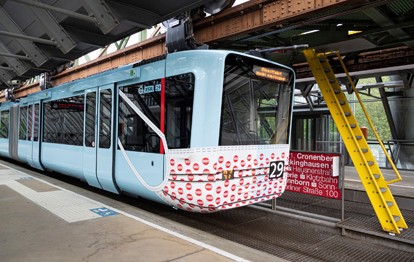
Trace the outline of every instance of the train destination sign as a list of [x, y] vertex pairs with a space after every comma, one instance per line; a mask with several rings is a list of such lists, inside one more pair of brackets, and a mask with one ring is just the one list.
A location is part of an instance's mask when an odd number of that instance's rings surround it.
[[255, 65], [253, 67], [253, 72], [259, 77], [268, 79], [281, 82], [288, 82], [289, 80], [289, 74], [287, 70], [271, 68], [263, 67]]
[[337, 199], [341, 199], [341, 192], [339, 188], [339, 154], [325, 153], [292, 152], [291, 151], [289, 161], [289, 169], [286, 190], [289, 191]]
[[56, 100], [58, 101], [52, 101], [51, 104], [51, 108], [54, 109], [66, 109], [70, 110], [83, 111], [84, 109], [84, 103], [74, 102], [62, 101]]

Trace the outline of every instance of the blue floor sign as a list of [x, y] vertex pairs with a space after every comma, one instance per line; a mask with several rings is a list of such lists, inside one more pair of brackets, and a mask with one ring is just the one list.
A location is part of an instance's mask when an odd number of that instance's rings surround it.
[[117, 215], [118, 213], [114, 211], [104, 207], [100, 207], [102, 208], [98, 208], [90, 209], [91, 211], [103, 217], [112, 216]]

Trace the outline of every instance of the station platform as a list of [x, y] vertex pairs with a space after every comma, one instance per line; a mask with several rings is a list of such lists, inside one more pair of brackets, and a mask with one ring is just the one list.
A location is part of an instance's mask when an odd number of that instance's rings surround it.
[[[58, 182], [53, 184], [35, 176], [35, 171], [22, 172], [11, 167], [20, 168], [4, 161], [0, 161], [0, 253], [1, 261], [200, 261], [285, 261], [275, 256], [227, 241], [190, 228], [158, 218], [141, 210], [134, 210], [134, 212], [126, 212], [98, 201], [105, 196], [95, 195], [93, 199], [75, 192], [59, 187]], [[190, 235], [201, 237], [204, 241], [197, 240]], [[114, 202], [115, 205], [127, 205]], [[177, 231], [186, 231], [185, 235]]]
[[[152, 211], [129, 202], [139, 203], [139, 199], [113, 197], [113, 194], [95, 190], [83, 183], [75, 184], [68, 183], [60, 174], [57, 179], [0, 159], [0, 256], [3, 261], [200, 261], [376, 261], [380, 258], [386, 261], [411, 261], [414, 256], [414, 211], [403, 209], [409, 228], [400, 235], [391, 236], [382, 231], [370, 204], [350, 201], [345, 204], [345, 221], [341, 221], [340, 201], [287, 192], [277, 199], [276, 211], [245, 207], [211, 214], [201, 214], [182, 212], [166, 207], [160, 210]], [[316, 222], [312, 223], [295, 215], [287, 216], [279, 211], [283, 207], [331, 218], [329, 223]], [[347, 191], [356, 191], [358, 187], [358, 178], [351, 175], [353, 168], [347, 169]], [[408, 191], [400, 194], [410, 196], [410, 182], [411, 172], [402, 174], [409, 177], [403, 185]], [[340, 234], [341, 229], [346, 229], [348, 237], [344, 237]], [[351, 232], [365, 233], [362, 237], [355, 237]]]

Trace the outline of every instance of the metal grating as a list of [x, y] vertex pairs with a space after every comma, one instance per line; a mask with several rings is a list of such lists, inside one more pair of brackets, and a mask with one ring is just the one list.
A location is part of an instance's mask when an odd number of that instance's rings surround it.
[[[413, 254], [409, 252], [395, 250], [372, 244], [357, 241], [360, 245], [356, 245], [350, 241], [344, 241], [344, 237], [335, 237], [329, 239], [323, 240], [313, 247], [303, 249], [303, 253], [310, 254], [319, 261], [391, 261], [412, 261]], [[294, 254], [285, 258], [294, 261], [306, 261], [306, 259], [297, 258]]]
[[[378, 221], [375, 216], [370, 217], [364, 216], [359, 216], [355, 215], [349, 219], [340, 223], [348, 228], [357, 230], [362, 230], [374, 233], [378, 235], [383, 235], [384, 237], [388, 237], [387, 233], [382, 231], [381, 227]], [[402, 213], [408, 225], [408, 229], [402, 231], [401, 234], [394, 236], [393, 238], [398, 241], [400, 239], [405, 242], [412, 243], [414, 248], [414, 211], [406, 210], [402, 210]]]
[[[285, 192], [281, 197], [277, 199], [277, 206], [280, 206], [288, 208], [331, 217], [336, 218], [341, 218], [341, 204], [339, 200], [330, 199], [289, 192]], [[381, 235], [388, 236], [388, 234], [382, 231], [381, 225], [376, 217], [372, 207], [370, 204], [357, 202], [345, 201], [345, 220], [339, 224], [346, 226], [346, 228], [353, 228], [356, 230], [361, 230], [375, 233]], [[408, 225], [408, 229], [403, 231], [400, 235], [395, 236], [396, 239], [401, 239], [411, 241], [414, 243], [414, 211], [402, 209], [402, 213]]]
[[338, 236], [335, 232], [298, 221], [275, 216], [271, 216], [260, 220], [252, 221], [242, 226], [231, 228], [225, 231], [217, 232], [219, 236], [239, 243], [280, 257], [289, 259], [293, 257], [295, 262], [300, 258], [313, 262], [313, 256], [311, 253], [303, 254], [303, 249], [313, 249], [317, 243]]
[[[341, 236], [339, 230], [329, 228], [257, 210], [246, 207], [247, 208], [239, 208], [213, 214], [199, 214], [182, 212], [180, 211], [174, 212], [169, 209], [165, 209], [162, 215], [180, 223], [208, 232], [221, 237], [273, 255], [278, 257], [292, 261], [412, 261], [413, 253], [371, 243], [361, 240], [353, 239]], [[371, 224], [370, 218], [365, 221]], [[378, 230], [381, 230], [378, 222]]]
[[[250, 208], [239, 208], [216, 213], [208, 214], [189, 213], [162, 206], [155, 207], [150, 205], [144, 207], [158, 214], [180, 223], [221, 237], [291, 261], [378, 261], [378, 256], [372, 256], [372, 250], [379, 249], [378, 245], [366, 243], [360, 240], [342, 237], [339, 230], [316, 225], [301, 221]], [[389, 261], [407, 261], [413, 255], [409, 252], [396, 250], [392, 248], [381, 246], [380, 257], [384, 257]], [[374, 224], [371, 217], [362, 214], [363, 222]], [[366, 207], [358, 209], [367, 214]], [[379, 231], [381, 229], [378, 222], [376, 223]], [[296, 196], [296, 200], [304, 197]], [[308, 198], [308, 204], [313, 203]], [[140, 209], [144, 206], [140, 202]]]
[[303, 194], [299, 194], [290, 192], [285, 192], [282, 196], [277, 199], [277, 206], [281, 206], [284, 207], [303, 211], [331, 217], [336, 218], [341, 218], [341, 205], [340, 201], [319, 197], [310, 198], [309, 196]]

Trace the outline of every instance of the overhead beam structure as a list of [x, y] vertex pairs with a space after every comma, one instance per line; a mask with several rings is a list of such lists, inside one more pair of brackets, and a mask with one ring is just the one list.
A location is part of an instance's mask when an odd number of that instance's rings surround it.
[[[5, 67], [8, 72], [0, 71], [0, 91], [9, 87], [9, 80], [17, 80], [21, 81], [38, 75], [43, 72], [50, 72], [68, 61], [72, 61], [98, 48], [104, 47], [113, 42], [118, 41], [132, 34], [143, 30], [169, 19], [186, 11], [201, 7], [211, 0], [184, 0], [176, 1], [156, 0], [148, 1], [110, 0], [81, 0], [59, 1], [37, 0], [0, 0], [0, 44], [2, 45], [0, 57], [0, 66]], [[23, 65], [16, 69], [19, 63]]]
[[[76, 47], [76, 43], [63, 27], [59, 23], [51, 14], [48, 10], [42, 8], [38, 8], [38, 6], [34, 6], [30, 5], [29, 8], [36, 18], [37, 21], [39, 21], [43, 28], [50, 38], [54, 40], [57, 44], [57, 47], [65, 54], [72, 50], [72, 49]], [[35, 3], [29, 0], [23, 2], [30, 2]], [[22, 0], [17, 1], [22, 4]]]
[[[21, 47], [24, 52], [36, 66], [40, 66], [47, 61], [47, 57], [34, 43], [30, 42], [36, 39], [25, 39], [23, 31], [21, 30], [4, 10], [3, 8], [0, 8], [0, 23], [3, 27], [7, 29], [7, 32], [1, 30], [0, 34], [16, 38], [17, 44]], [[42, 40], [46, 41], [45, 39]]]
[[[287, 45], [302, 43], [307, 43], [316, 38], [320, 40], [313, 45], [332, 43], [341, 39], [346, 41], [336, 46], [360, 47], [371, 51], [388, 48], [395, 48], [396, 43], [379, 46], [372, 41], [377, 35], [385, 32], [394, 33], [395, 25], [390, 22], [386, 23], [375, 14], [371, 12], [371, 19], [364, 15], [364, 19], [356, 19], [342, 27], [336, 21], [346, 22], [348, 16], [357, 12], [361, 13], [389, 3], [391, 1], [381, 0], [366, 1], [362, 0], [310, 0], [306, 1], [298, 0], [252, 0], [238, 6], [228, 9], [217, 15], [210, 16], [194, 23], [194, 33], [197, 41], [206, 43], [215, 48], [228, 48], [242, 51], [251, 48], [271, 46], [276, 46], [280, 44]], [[165, 36], [161, 35], [76, 67], [68, 69], [52, 77], [53, 84], [57, 85], [106, 70], [137, 61], [154, 57], [165, 54]], [[378, 60], [365, 61], [361, 62], [359, 57], [354, 53], [349, 53], [354, 59], [346, 59], [355, 69], [366, 70], [363, 65], [372, 64]], [[39, 90], [37, 83], [15, 90], [15, 96], [20, 97]], [[410, 57], [404, 63], [414, 62], [413, 49], [402, 49], [393, 52]], [[298, 69], [298, 75], [302, 77], [308, 77], [310, 72], [306, 64], [292, 65]], [[317, 26], [321, 29], [314, 35], [305, 34], [306, 30], [312, 29]], [[348, 29], [361, 29], [361, 35], [348, 35]], [[405, 26], [404, 32], [410, 32], [406, 29], [413, 28], [409, 21], [401, 21]], [[327, 36], [332, 36], [329, 41], [324, 42]], [[408, 42], [404, 37], [400, 43]], [[408, 37], [412, 37], [411, 33], [406, 33]], [[376, 57], [374, 53], [367, 56]], [[272, 54], [268, 59], [274, 59]], [[348, 52], [354, 52], [357, 50], [353, 49]], [[125, 9], [124, 6], [118, 10]], [[370, 32], [368, 35], [363, 32]]]

